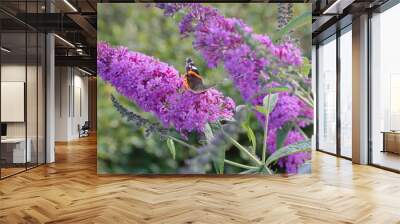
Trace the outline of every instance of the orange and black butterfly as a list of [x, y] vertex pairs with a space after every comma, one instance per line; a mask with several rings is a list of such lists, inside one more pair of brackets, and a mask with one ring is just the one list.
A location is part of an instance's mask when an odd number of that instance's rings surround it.
[[191, 58], [187, 58], [186, 60], [186, 64], [185, 69], [186, 69], [186, 73], [184, 76], [184, 87], [186, 90], [190, 90], [194, 92], [199, 93], [206, 91], [206, 90], [211, 87], [206, 87], [203, 83], [203, 77], [199, 74], [198, 70], [195, 66]]

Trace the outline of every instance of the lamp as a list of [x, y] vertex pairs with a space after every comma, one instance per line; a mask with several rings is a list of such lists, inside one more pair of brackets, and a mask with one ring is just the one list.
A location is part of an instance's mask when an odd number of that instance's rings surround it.
[[1, 47], [1, 49], [0, 47], [1, 51], [3, 51], [7, 53], [10, 53], [12, 51], [4, 47]]
[[60, 36], [56, 34], [53, 35], [65, 43], [73, 48], [75, 48], [75, 45], [74, 45], [70, 42]]
[[63, 0], [65, 4], [69, 6], [74, 12], [78, 12], [78, 10], [67, 0]]
[[329, 14], [341, 14], [345, 8], [352, 4], [355, 0], [337, 0], [327, 8], [322, 14], [326, 15]]
[[90, 76], [91, 76], [93, 75], [89, 72], [85, 70], [78, 67], [78, 71], [79, 70], [84, 73]]

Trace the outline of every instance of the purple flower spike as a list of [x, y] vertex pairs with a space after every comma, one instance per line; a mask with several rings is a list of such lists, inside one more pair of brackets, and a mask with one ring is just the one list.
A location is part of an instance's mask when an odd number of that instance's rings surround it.
[[202, 93], [194, 93], [183, 88], [183, 80], [176, 69], [154, 58], [140, 53], [129, 51], [124, 47], [114, 48], [105, 43], [99, 43], [97, 47], [98, 50], [97, 63], [98, 72], [101, 78], [115, 87], [118, 92], [137, 104], [144, 111], [153, 113], [166, 127], [173, 125], [175, 129], [184, 135], [188, 132], [194, 131], [203, 132], [206, 124], [218, 121], [220, 119], [232, 119], [235, 104], [232, 99], [228, 97], [224, 97], [222, 93], [212, 88]]

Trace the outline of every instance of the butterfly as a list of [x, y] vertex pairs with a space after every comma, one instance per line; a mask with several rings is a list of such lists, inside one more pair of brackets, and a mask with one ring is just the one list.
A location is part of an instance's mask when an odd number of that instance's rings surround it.
[[196, 93], [201, 93], [206, 91], [211, 87], [206, 87], [203, 83], [203, 78], [200, 74], [193, 61], [190, 57], [186, 59], [186, 64], [185, 66], [186, 72], [184, 75], [184, 87], [186, 90], [190, 90]]

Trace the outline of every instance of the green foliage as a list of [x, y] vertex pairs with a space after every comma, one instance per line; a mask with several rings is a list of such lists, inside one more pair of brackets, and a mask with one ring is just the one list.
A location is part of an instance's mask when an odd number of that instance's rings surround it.
[[299, 16], [295, 17], [284, 27], [280, 30], [277, 33], [274, 37], [274, 39], [275, 41], [279, 40], [285, 35], [289, 33], [290, 31], [295, 30], [301, 27], [306, 25], [311, 21], [312, 17], [312, 13], [310, 10], [309, 12], [305, 12], [305, 13]]
[[277, 150], [269, 156], [265, 163], [265, 166], [268, 167], [271, 163], [276, 161], [280, 159], [289, 155], [301, 152], [310, 152], [311, 150], [311, 140], [307, 140], [300, 142], [286, 146]]
[[[98, 169], [99, 173], [163, 173], [176, 172], [179, 164], [172, 159], [167, 150], [162, 150], [164, 143], [158, 137], [145, 138], [143, 137], [145, 133], [144, 129], [135, 127], [129, 122], [121, 117], [112, 104], [110, 96], [115, 91], [112, 87], [105, 85], [103, 81], [98, 80], [98, 94], [98, 126], [97, 133], [99, 137], [98, 140]], [[134, 109], [133, 104], [121, 97], [120, 100], [126, 103], [130, 108]], [[177, 154], [177, 158], [190, 156], [186, 153], [182, 153], [182, 155]], [[161, 158], [171, 158], [171, 159], [159, 159]], [[151, 120], [151, 116], [147, 117]]]

